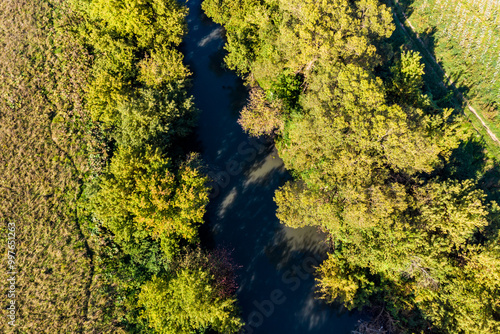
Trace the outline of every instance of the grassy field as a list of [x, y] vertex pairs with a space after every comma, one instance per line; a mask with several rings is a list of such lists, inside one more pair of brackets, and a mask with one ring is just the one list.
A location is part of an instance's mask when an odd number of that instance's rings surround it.
[[[84, 174], [88, 164], [84, 152], [87, 133], [81, 98], [87, 75], [87, 54], [71, 37], [56, 28], [68, 23], [69, 18], [61, 16], [63, 1], [56, 0], [44, 1], [17, 0], [0, 2], [0, 41], [2, 45], [0, 56], [0, 141], [0, 170], [1, 176], [0, 227], [1, 279], [4, 283], [9, 276], [7, 256], [8, 228], [15, 226], [15, 298], [7, 298], [7, 284], [2, 284], [0, 333], [85, 333], [92, 327], [88, 311], [93, 269], [90, 251], [77, 221], [77, 203]], [[15, 326], [8, 325], [7, 309], [11, 299], [15, 300], [16, 310]]]
[[[393, 1], [387, 2], [393, 6], [395, 17], [395, 23], [397, 28], [392, 38], [394, 46], [405, 45], [419, 52], [425, 65], [425, 78], [426, 89], [441, 106], [454, 108], [463, 112], [468, 121], [466, 125], [474, 128], [477, 132], [487, 150], [488, 155], [498, 160], [500, 159], [500, 145], [490, 137], [480, 121], [468, 108], [465, 102], [460, 95], [462, 94], [469, 99], [471, 97], [470, 92], [466, 89], [459, 82], [454, 80], [452, 74], [449, 73], [443, 63], [435, 53], [435, 49], [430, 46], [429, 37], [424, 34], [414, 33], [408, 22], [403, 14], [404, 7], [408, 13], [407, 18], [411, 13], [411, 7], [407, 7], [409, 2]], [[495, 117], [491, 118], [486, 111], [487, 109], [496, 113], [495, 105], [486, 106], [485, 104], [479, 102], [478, 98], [472, 98], [469, 102], [471, 106], [475, 108], [481, 118], [498, 138], [500, 138], [500, 132], [498, 127], [495, 123]], [[414, 28], [415, 26], [412, 19], [411, 21]], [[419, 38], [424, 44], [419, 42]]]
[[398, 0], [397, 2], [404, 11], [409, 21], [419, 37], [448, 76], [445, 80], [448, 84], [453, 83], [478, 112], [483, 120], [496, 136], [500, 138], [500, 118], [498, 114], [500, 106], [500, 16], [498, 0]]

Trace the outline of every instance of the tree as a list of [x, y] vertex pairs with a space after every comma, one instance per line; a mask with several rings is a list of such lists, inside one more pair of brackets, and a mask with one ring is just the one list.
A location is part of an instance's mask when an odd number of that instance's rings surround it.
[[284, 125], [281, 114], [281, 108], [280, 101], [268, 101], [263, 90], [257, 86], [250, 89], [248, 105], [245, 106], [241, 112], [240, 118], [238, 122], [243, 128], [246, 131], [253, 136], [270, 135], [281, 130]]
[[318, 282], [319, 288], [322, 298], [328, 301], [339, 301], [343, 303], [347, 309], [351, 310], [355, 308], [361, 309], [364, 306], [370, 304], [370, 297], [379, 290], [376, 285], [367, 268], [351, 266], [341, 255], [337, 256], [330, 254], [327, 260], [324, 261], [317, 271], [321, 278]]
[[101, 121], [110, 129], [121, 120], [118, 108], [124, 104], [131, 103], [129, 96], [138, 95], [135, 91], [138, 82], [160, 91], [160, 95], [173, 88], [166, 85], [174, 83], [180, 87], [189, 73], [182, 61], [184, 57], [176, 48], [181, 42], [186, 30], [184, 19], [187, 9], [174, 0], [120, 1], [89, 0], [75, 3], [86, 20], [80, 31], [84, 41], [92, 48], [97, 57], [93, 65], [94, 76], [90, 81], [89, 90], [87, 96], [89, 109], [95, 121]]
[[169, 147], [175, 139], [184, 137], [190, 133], [196, 123], [197, 113], [192, 97], [189, 97], [184, 83], [180, 82], [167, 84], [168, 89], [164, 90], [159, 90], [150, 88], [138, 89], [136, 94], [129, 96], [128, 101], [121, 104], [117, 109], [120, 115], [120, 127], [116, 130], [115, 135], [120, 146], [129, 146], [140, 147], [146, 145], [152, 145], [155, 147]]
[[232, 0], [210, 0], [204, 2], [203, 7], [207, 14], [217, 22], [225, 26], [227, 33], [227, 48], [229, 53], [225, 60], [230, 68], [237, 69], [243, 74], [251, 71], [257, 81], [264, 89], [268, 89], [268, 82], [282, 73], [284, 69], [305, 73], [306, 77], [313, 70], [316, 63], [342, 60], [348, 62], [363, 62], [373, 64], [378, 64], [374, 46], [370, 44], [372, 40], [389, 37], [393, 30], [390, 13], [385, 6], [374, 0], [365, 0], [350, 2], [342, 0], [315, 2], [311, 0], [273, 1], [258, 2], [251, 0], [236, 1]]
[[164, 45], [162, 45], [152, 50], [150, 55], [144, 58], [138, 63], [139, 71], [138, 79], [147, 86], [159, 88], [168, 83], [179, 81], [184, 81], [185, 79], [190, 73], [186, 66], [183, 63], [183, 55], [177, 50], [169, 48]]
[[195, 242], [198, 237], [197, 230], [198, 224], [202, 223], [208, 198], [207, 178], [202, 175], [197, 166], [196, 156], [191, 157], [175, 171], [170, 160], [163, 157], [159, 150], [154, 150], [150, 147], [142, 148], [123, 147], [116, 153], [111, 162], [108, 173], [101, 182], [101, 187], [94, 199], [94, 213], [114, 234], [118, 243], [137, 243], [146, 236], [160, 238], [166, 254], [170, 256], [174, 254], [177, 242], [172, 243], [172, 240], [183, 239], [189, 242]]
[[399, 102], [403, 102], [407, 104], [413, 104], [423, 99], [421, 90], [423, 85], [423, 81], [422, 77], [424, 73], [424, 65], [421, 61], [421, 57], [418, 52], [410, 51], [402, 51], [400, 58], [396, 62], [394, 66], [391, 67], [391, 71], [393, 75], [391, 91], [393, 97]]
[[[165, 278], [154, 277], [142, 287], [137, 304], [144, 309], [142, 316], [147, 319], [151, 327], [158, 333], [173, 334], [184, 333], [188, 334], [200, 330], [211, 329], [221, 333], [235, 333], [241, 328], [242, 324], [237, 314], [236, 300], [231, 296], [220, 296], [214, 274], [209, 270], [199, 265], [203, 263], [207, 264], [207, 258], [198, 253], [194, 259], [188, 260], [184, 259], [180, 266], [171, 277]], [[193, 257], [188, 254], [188, 258]]]
[[[411, 305], [420, 309], [424, 317], [432, 321], [437, 327], [450, 332], [471, 332], [480, 330], [479, 323], [488, 323], [487, 329], [495, 328], [499, 324], [493, 320], [498, 309], [494, 303], [476, 295], [485, 289], [494, 294], [498, 271], [494, 253], [474, 244], [475, 237], [488, 224], [483, 192], [476, 189], [473, 181], [432, 182], [415, 189], [416, 193], [407, 212], [399, 215], [399, 219], [392, 214], [388, 219], [370, 227], [341, 226], [331, 235], [336, 250], [319, 268], [319, 287], [327, 300], [340, 300], [350, 308], [361, 307], [381, 299], [388, 307], [397, 312], [392, 315], [398, 318], [397, 310], [405, 309]], [[477, 279], [478, 260], [490, 264], [489, 275]]]
[[87, 5], [87, 10], [90, 20], [95, 21], [103, 33], [107, 33], [111, 35], [117, 34], [126, 38], [135, 38], [138, 48], [151, 48], [156, 46], [169, 45], [177, 45], [181, 42], [186, 29], [184, 18], [187, 12], [187, 9], [174, 0], [152, 0], [140, 1], [136, 0], [130, 1], [119, 0], [115, 1], [95, 0], [91, 0]]

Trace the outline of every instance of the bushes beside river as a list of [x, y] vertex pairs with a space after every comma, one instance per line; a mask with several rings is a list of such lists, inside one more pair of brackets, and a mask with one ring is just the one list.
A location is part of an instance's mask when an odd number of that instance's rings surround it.
[[220, 286], [220, 273], [228, 273], [228, 280], [233, 280], [230, 261], [222, 261], [214, 254], [199, 249], [198, 227], [202, 223], [209, 192], [207, 177], [201, 172], [202, 163], [196, 154], [186, 152], [180, 144], [195, 124], [197, 113], [192, 97], [188, 95], [189, 71], [183, 63], [183, 56], [177, 49], [186, 31], [185, 17], [187, 9], [173, 0], [117, 1], [74, 1], [74, 6], [81, 16], [79, 24], [75, 29], [82, 42], [93, 56], [92, 71], [86, 95], [86, 107], [99, 133], [103, 134], [110, 158], [106, 161], [102, 159], [90, 174], [86, 183], [82, 205], [95, 249], [96, 271], [101, 279], [100, 293], [113, 304], [106, 310], [109, 323], [102, 325], [122, 328], [134, 332], [187, 333], [208, 329], [228, 333], [237, 331], [240, 326], [233, 285]]

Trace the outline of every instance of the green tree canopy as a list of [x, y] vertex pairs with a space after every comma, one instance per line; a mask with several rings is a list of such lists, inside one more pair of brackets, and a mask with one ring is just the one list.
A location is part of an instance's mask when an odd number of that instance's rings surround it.
[[202, 330], [210, 329], [226, 334], [236, 333], [243, 325], [237, 315], [236, 299], [232, 298], [222, 298], [216, 287], [215, 276], [206, 268], [202, 268], [197, 261], [184, 261], [171, 277], [165, 278], [154, 277], [142, 287], [138, 301], [139, 306], [144, 307], [143, 317], [147, 318], [150, 325], [157, 333], [172, 334], [178, 334], [183, 333], [188, 334]]
[[176, 169], [169, 159], [162, 157], [160, 151], [147, 147], [143, 148], [121, 147], [112, 159], [108, 172], [104, 177], [101, 183], [101, 187], [94, 200], [94, 211], [97, 217], [114, 233], [117, 242], [122, 243], [135, 242], [140, 244], [140, 239], [149, 236], [160, 238], [167, 254], [172, 253], [170, 239], [180, 238], [190, 242], [197, 241], [197, 226], [202, 223], [208, 198], [207, 178], [200, 173], [198, 163], [194, 155]]

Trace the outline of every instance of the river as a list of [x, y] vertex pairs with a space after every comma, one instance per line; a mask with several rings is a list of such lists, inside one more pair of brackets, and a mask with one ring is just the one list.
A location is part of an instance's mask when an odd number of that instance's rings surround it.
[[246, 326], [243, 332], [261, 334], [350, 333], [359, 318], [357, 313], [340, 312], [338, 307], [333, 307], [315, 298], [312, 268], [324, 258], [326, 250], [323, 236], [314, 229], [291, 229], [281, 225], [275, 215], [276, 206], [273, 200], [274, 192], [290, 177], [270, 142], [252, 139], [245, 134], [237, 122], [239, 112], [246, 101], [246, 90], [241, 81], [234, 73], [223, 68], [224, 44], [221, 27], [215, 24], [203, 15], [200, 6], [201, 0], [189, 0], [188, 33], [183, 46], [187, 63], [193, 73], [193, 84], [192, 91], [197, 107], [201, 110], [199, 126], [197, 132], [204, 161], [208, 164], [211, 177], [217, 180], [206, 215], [206, 227], [211, 240], [205, 241], [231, 250], [234, 259], [241, 267], [238, 271], [238, 299]]

